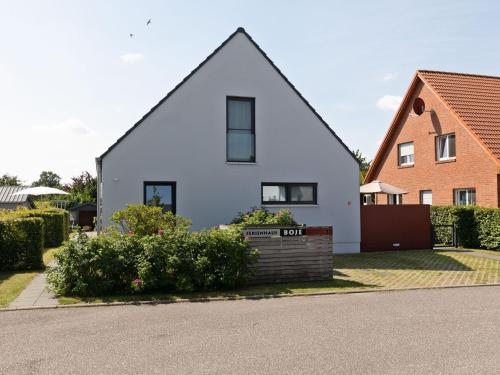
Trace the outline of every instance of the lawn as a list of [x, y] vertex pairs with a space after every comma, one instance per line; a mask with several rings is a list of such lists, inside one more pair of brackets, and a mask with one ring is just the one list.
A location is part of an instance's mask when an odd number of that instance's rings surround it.
[[[26, 287], [40, 271], [28, 271], [24, 272], [8, 271], [0, 272], [0, 308], [8, 306]], [[54, 254], [63, 247], [57, 247], [45, 249], [43, 256], [44, 265], [46, 265], [54, 258]]]
[[134, 301], [141, 300], [146, 301], [187, 299], [196, 300], [217, 297], [221, 297], [230, 299], [247, 296], [260, 296], [264, 298], [274, 295], [289, 295], [305, 293], [342, 293], [380, 289], [398, 289], [481, 284], [493, 284], [500, 283], [500, 261], [491, 259], [477, 257], [464, 252], [444, 251], [408, 251], [404, 252], [392, 252], [339, 255], [334, 255], [334, 276], [331, 281], [302, 283], [290, 283], [256, 286], [250, 287], [228, 292], [215, 292], [184, 294], [180, 293], [161, 293], [141, 295], [119, 295], [100, 298], [85, 298], [59, 297], [60, 304], [113, 302]]

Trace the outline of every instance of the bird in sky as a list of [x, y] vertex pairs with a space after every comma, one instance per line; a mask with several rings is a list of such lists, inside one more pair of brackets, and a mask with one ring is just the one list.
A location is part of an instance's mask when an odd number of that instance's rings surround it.
[[150, 25], [151, 21], [151, 19], [149, 19], [146, 24], [148, 27]]
[[134, 36], [133, 32], [132, 34], [131, 32], [129, 35], [130, 38], [133, 38]]

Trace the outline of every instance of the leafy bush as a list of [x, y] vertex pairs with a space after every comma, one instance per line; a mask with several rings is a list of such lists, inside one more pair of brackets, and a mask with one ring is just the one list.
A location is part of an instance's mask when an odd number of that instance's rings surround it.
[[288, 209], [282, 209], [275, 213], [268, 210], [265, 208], [253, 207], [247, 212], [240, 212], [231, 222], [231, 224], [257, 225], [266, 224], [271, 224], [287, 226], [295, 226], [297, 225], [290, 210]]
[[177, 216], [170, 212], [163, 212], [161, 207], [133, 204], [135, 205], [129, 205], [124, 209], [117, 211], [112, 215], [111, 219], [118, 227], [122, 232], [129, 233], [134, 233], [135, 235], [142, 236], [157, 234], [161, 231], [186, 230], [190, 225], [190, 221], [180, 216]]
[[[457, 227], [457, 234], [459, 243], [463, 246], [473, 248], [478, 247], [488, 249], [500, 249], [500, 209], [496, 208], [485, 208], [473, 206], [431, 206], [431, 221], [433, 225], [450, 225], [455, 224]], [[438, 243], [447, 243], [451, 242], [451, 232], [443, 228], [436, 228], [436, 239]]]
[[22, 218], [18, 219], [6, 219], [0, 220], [0, 270], [24, 270], [39, 269], [43, 268], [43, 263], [44, 223], [41, 218]]
[[225, 289], [233, 288], [244, 284], [250, 275], [249, 266], [256, 260], [257, 254], [243, 238], [239, 230], [235, 228], [224, 230], [215, 229], [191, 234], [187, 228], [176, 227], [176, 230], [167, 231], [160, 235], [152, 235], [142, 236], [117, 233], [90, 239], [83, 234], [78, 235], [76, 239], [67, 243], [62, 251], [55, 256], [58, 261], [58, 265], [49, 269], [48, 280], [52, 290], [61, 295], [96, 296], [114, 293], [126, 293], [160, 291], [187, 291]]
[[42, 219], [44, 223], [44, 247], [53, 247], [61, 245], [63, 241], [69, 240], [69, 213], [64, 210], [55, 208], [39, 209], [30, 210], [23, 207], [21, 207], [14, 211], [2, 211], [0, 214], [0, 219], [9, 219], [20, 218], [37, 217]]

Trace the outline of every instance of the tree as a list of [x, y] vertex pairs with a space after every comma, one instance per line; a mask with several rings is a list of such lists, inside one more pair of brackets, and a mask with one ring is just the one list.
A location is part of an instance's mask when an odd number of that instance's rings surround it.
[[55, 173], [51, 171], [42, 171], [40, 174], [39, 180], [33, 182], [32, 186], [45, 186], [55, 188], [61, 188], [61, 177]]
[[90, 174], [89, 172], [85, 171], [79, 175], [71, 178], [71, 183], [64, 185], [64, 190], [70, 193], [69, 200], [73, 203], [70, 205], [74, 205], [82, 203], [95, 203], [97, 199], [97, 179]]
[[20, 186], [22, 185], [22, 181], [16, 176], [12, 176], [7, 173], [0, 177], [0, 186]]
[[368, 161], [366, 157], [364, 156], [363, 155], [359, 149], [358, 149], [353, 152], [360, 165], [359, 178], [360, 185], [364, 184], [364, 180], [370, 166], [371, 161]]

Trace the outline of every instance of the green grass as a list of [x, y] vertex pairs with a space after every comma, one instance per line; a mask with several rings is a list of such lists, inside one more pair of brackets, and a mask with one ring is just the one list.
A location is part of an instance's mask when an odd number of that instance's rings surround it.
[[5, 307], [17, 297], [21, 292], [38, 273], [37, 271], [29, 272], [0, 272], [0, 307]]
[[265, 298], [274, 295], [289, 295], [305, 293], [341, 293], [381, 289], [398, 289], [417, 288], [500, 283], [500, 261], [491, 259], [477, 257], [470, 254], [450, 251], [402, 251], [400, 252], [389, 252], [354, 254], [334, 256], [334, 276], [331, 281], [290, 283], [254, 286], [227, 292], [183, 293], [157, 293], [137, 295], [118, 295], [92, 298], [60, 297], [58, 301], [62, 304], [142, 301], [151, 301], [160, 300], [173, 301], [180, 299], [198, 300], [219, 297], [230, 299], [247, 296], [258, 296]]
[[[5, 307], [9, 305], [27, 286], [40, 271], [27, 271], [23, 272], [15, 271], [7, 271], [3, 272], [0, 272], [0, 307]], [[62, 247], [57, 247], [53, 248], [48, 248], [44, 250], [43, 259], [45, 266], [54, 258], [54, 254], [62, 249]]]

